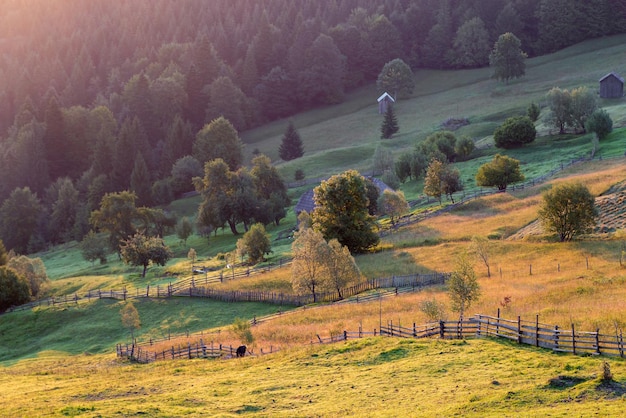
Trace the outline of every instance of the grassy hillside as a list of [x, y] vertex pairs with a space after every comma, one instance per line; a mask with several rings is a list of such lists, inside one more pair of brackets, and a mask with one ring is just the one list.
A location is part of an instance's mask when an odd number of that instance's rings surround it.
[[[123, 302], [103, 301], [0, 315], [0, 415], [131, 416], [231, 416], [243, 414], [266, 416], [416, 416], [589, 415], [599, 410], [608, 415], [620, 414], [625, 405], [626, 364], [620, 359], [608, 360], [619, 384], [602, 385], [598, 379], [603, 359], [568, 356], [483, 339], [464, 342], [395, 340], [375, 338], [326, 346], [307, 347], [311, 340], [341, 331], [378, 328], [381, 320], [405, 324], [426, 322], [427, 317], [419, 308], [423, 301], [435, 301], [445, 306], [445, 317], [454, 318], [445, 289], [438, 287], [368, 303], [312, 307], [254, 326], [255, 348], [280, 347], [280, 354], [232, 361], [170, 361], [141, 366], [119, 362], [112, 353], [116, 342], [128, 340], [128, 331], [122, 328], [119, 315]], [[626, 328], [626, 276], [618, 258], [625, 243], [604, 233], [562, 245], [547, 235], [515, 234], [535, 222], [542, 192], [554, 182], [580, 180], [597, 196], [611, 191], [626, 178], [623, 155], [626, 148], [626, 112], [624, 100], [601, 103], [613, 117], [617, 129], [599, 148], [604, 160], [575, 165], [544, 184], [473, 201], [452, 212], [406, 227], [384, 238], [377, 252], [355, 258], [367, 278], [435, 271], [451, 271], [456, 256], [467, 249], [472, 235], [491, 237], [490, 278], [478, 258], [475, 263], [482, 294], [469, 313], [494, 314], [499, 307], [504, 317], [532, 319], [538, 314], [542, 322], [566, 326], [573, 322], [579, 330]], [[418, 85], [412, 98], [399, 102], [400, 135], [382, 143], [396, 154], [411, 147], [450, 116], [468, 117], [472, 123], [457, 133], [474, 136], [481, 148], [476, 159], [458, 164], [468, 194], [474, 187], [475, 169], [499, 151], [490, 146], [492, 129], [508, 116], [523, 112], [530, 102], [540, 102], [551, 87], [596, 86], [598, 79], [610, 70], [620, 71], [626, 36], [587, 42], [549, 56], [529, 60], [526, 78], [504, 85], [490, 79], [489, 69], [452, 72], [421, 71], [416, 74]], [[344, 104], [299, 115], [294, 119], [305, 144], [305, 158], [278, 165], [289, 180], [298, 167], [309, 177], [328, 175], [350, 168], [368, 170], [379, 139], [380, 116], [376, 113], [374, 88], [354, 92]], [[40, 254], [51, 278], [50, 293], [65, 294], [98, 288], [133, 289], [168, 283], [190, 273], [189, 247], [198, 251], [198, 264], [224, 268], [226, 261], [220, 255], [233, 249], [237, 238], [225, 230], [210, 238], [194, 236], [184, 245], [174, 236], [165, 237], [176, 257], [165, 267], [151, 267], [146, 278], [139, 277], [140, 269], [123, 265], [113, 254], [105, 266], [84, 261], [76, 244], [69, 244]], [[247, 319], [275, 312], [281, 307], [258, 304], [223, 304], [198, 300], [136, 301], [142, 323], [139, 338], [160, 338], [170, 333], [219, 331], [219, 342], [239, 344], [226, 327], [238, 317]], [[561, 163], [591, 152], [590, 136], [553, 136], [545, 122], [538, 123], [541, 136], [531, 146], [505, 152], [520, 160], [527, 179], [543, 175]], [[219, 285], [223, 289], [290, 291], [289, 267]], [[274, 158], [286, 124], [285, 120], [242, 134], [250, 154], [255, 147]], [[194, 216], [199, 198], [176, 201], [169, 209], [181, 216]], [[273, 261], [290, 252], [290, 240], [273, 241]], [[296, 223], [292, 211], [280, 226], [267, 227], [273, 238]], [[421, 195], [421, 182], [410, 182], [402, 186], [409, 200]], [[620, 205], [608, 205], [612, 221], [619, 226]]]
[[[603, 358], [569, 356], [488, 340], [451, 341], [423, 340], [418, 341], [376, 337], [325, 346], [304, 347], [262, 357], [230, 360], [196, 360], [166, 361], [143, 365], [120, 363], [111, 356], [68, 356], [52, 352], [44, 352], [36, 359], [21, 361], [0, 375], [1, 409], [4, 416], [151, 416], [228, 417], [241, 415], [283, 417], [337, 416], [355, 417], [512, 416], [618, 416], [624, 412], [626, 388], [623, 383], [601, 383]], [[626, 362], [609, 358], [611, 373], [623, 382], [626, 375]]]
[[[304, 158], [278, 164], [285, 178], [291, 180], [296, 169], [303, 169], [307, 177], [312, 178], [333, 174], [354, 168], [365, 171], [371, 169], [373, 152], [379, 143], [397, 153], [409, 148], [439, 127], [449, 117], [467, 117], [472, 124], [459, 134], [467, 134], [479, 140], [492, 134], [494, 128], [508, 116], [523, 113], [531, 102], [543, 104], [547, 93], [552, 87], [571, 88], [587, 86], [594, 91], [599, 89], [598, 80], [610, 71], [625, 73], [626, 67], [622, 58], [626, 48], [626, 35], [589, 41], [551, 55], [528, 59], [526, 77], [503, 84], [491, 78], [492, 70], [488, 68], [457, 71], [420, 70], [416, 72], [416, 87], [411, 98], [399, 101], [396, 108], [400, 131], [392, 140], [380, 141], [380, 128], [382, 116], [377, 113], [376, 99], [379, 93], [373, 87], [353, 93], [344, 104], [296, 115], [293, 120], [303, 140], [305, 151]], [[242, 138], [247, 145], [245, 150], [250, 157], [256, 148], [278, 162], [278, 148], [288, 121], [278, 121], [242, 134]], [[626, 116], [623, 100], [601, 102], [615, 119], [616, 125], [622, 125]]]

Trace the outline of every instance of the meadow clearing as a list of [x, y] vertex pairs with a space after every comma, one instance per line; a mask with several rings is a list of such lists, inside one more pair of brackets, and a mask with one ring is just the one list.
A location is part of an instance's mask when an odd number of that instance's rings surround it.
[[[622, 359], [565, 355], [502, 341], [482, 340], [453, 341], [396, 339], [377, 337], [325, 346], [309, 344], [318, 335], [327, 336], [346, 330], [374, 330], [384, 321], [407, 324], [428, 322], [419, 303], [434, 300], [446, 308], [445, 317], [454, 318], [443, 286], [366, 303], [308, 307], [252, 327], [255, 351], [270, 346], [281, 349], [278, 354], [230, 360], [162, 361], [143, 366], [115, 359], [115, 344], [130, 339], [118, 316], [124, 302], [107, 300], [0, 315], [0, 415], [7, 416], [441, 416], [520, 416], [618, 415], [625, 406], [626, 364]], [[467, 312], [493, 315], [500, 308], [503, 317], [532, 319], [538, 314], [542, 322], [588, 330], [623, 328], [626, 324], [626, 272], [619, 259], [625, 243], [611, 233], [600, 233], [562, 244], [533, 227], [543, 191], [555, 183], [575, 180], [585, 183], [596, 196], [609, 192], [626, 178], [624, 100], [601, 103], [613, 117], [616, 130], [599, 148], [604, 159], [577, 164], [536, 186], [474, 200], [448, 213], [403, 228], [383, 238], [377, 252], [355, 257], [365, 278], [452, 270], [456, 256], [468, 249], [472, 236], [491, 237], [490, 278], [480, 260], [474, 259], [482, 296]], [[458, 164], [469, 194], [476, 168], [499, 151], [489, 146], [491, 132], [505, 117], [523, 112], [530, 102], [540, 102], [551, 87], [593, 86], [606, 71], [620, 69], [624, 36], [587, 42], [552, 55], [529, 60], [526, 77], [504, 86], [489, 78], [489, 69], [453, 72], [417, 71], [415, 96], [398, 105], [401, 135], [383, 144], [397, 154], [411, 147], [450, 116], [466, 116], [473, 122], [458, 133], [474, 136], [480, 146], [477, 159]], [[294, 119], [305, 142], [305, 158], [278, 165], [286, 179], [299, 167], [310, 177], [324, 176], [351, 168], [368, 170], [375, 147], [379, 144], [379, 119], [370, 103], [373, 89], [356, 92], [345, 104], [300, 115]], [[50, 293], [67, 294], [98, 288], [139, 288], [185, 276], [190, 270], [189, 247], [198, 250], [198, 264], [220, 267], [225, 263], [219, 256], [233, 249], [237, 238], [222, 230], [208, 239], [193, 235], [184, 246], [175, 236], [165, 237], [176, 256], [166, 267], [150, 267], [146, 279], [111, 256], [107, 265], [93, 265], [83, 260], [75, 243], [40, 254], [51, 278]], [[166, 300], [139, 300], [135, 303], [143, 323], [137, 334], [140, 340], [201, 331], [225, 344], [240, 344], [229, 329], [235, 318], [249, 319], [290, 309], [265, 304], [230, 304], [186, 298]], [[521, 160], [527, 178], [538, 177], [569, 159], [590, 154], [591, 143], [589, 135], [554, 136], [542, 121], [537, 126], [542, 135], [530, 146], [506, 153]], [[223, 289], [262, 289], [291, 292], [289, 266], [265, 274], [218, 284]], [[278, 122], [242, 135], [250, 152], [255, 148], [272, 155], [277, 148], [284, 127]], [[624, 229], [624, 207], [617, 202], [604, 222], [609, 230]], [[177, 202], [170, 208], [182, 216], [194, 216], [199, 199], [189, 198]], [[276, 241], [269, 261], [290, 253], [290, 240]], [[412, 181], [401, 186], [409, 199], [421, 196], [421, 181]], [[273, 237], [295, 225], [293, 212], [280, 225], [267, 228]], [[608, 384], [601, 379], [604, 360], [609, 364], [616, 381]]]

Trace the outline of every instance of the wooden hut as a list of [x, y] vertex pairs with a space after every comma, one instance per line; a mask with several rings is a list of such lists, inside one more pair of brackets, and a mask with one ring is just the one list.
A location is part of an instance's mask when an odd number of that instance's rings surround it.
[[600, 86], [600, 98], [619, 98], [623, 96], [624, 90], [624, 79], [618, 75], [613, 72], [610, 72], [599, 80]]
[[378, 103], [378, 110], [379, 114], [384, 114], [387, 110], [387, 108], [395, 103], [395, 99], [390, 95], [386, 92], [385, 92], [377, 99]]

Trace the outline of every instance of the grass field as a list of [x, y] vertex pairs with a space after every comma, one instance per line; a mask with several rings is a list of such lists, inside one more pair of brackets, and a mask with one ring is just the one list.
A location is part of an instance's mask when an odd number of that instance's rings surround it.
[[[114, 359], [115, 344], [129, 340], [128, 331], [122, 328], [119, 312], [124, 302], [100, 301], [0, 315], [0, 416], [354, 416], [561, 416], [620, 415], [626, 405], [626, 362], [608, 358], [616, 383], [601, 383], [603, 358], [579, 357], [487, 340], [451, 341], [418, 341], [372, 338], [326, 346], [310, 346], [310, 341], [346, 330], [375, 330], [383, 320], [408, 325], [429, 320], [419, 308], [422, 301], [436, 301], [445, 307], [445, 317], [454, 318], [445, 287], [437, 287], [367, 303], [307, 307], [253, 327], [254, 351], [271, 346], [282, 350], [277, 354], [234, 360], [167, 361], [146, 365], [131, 364]], [[452, 270], [456, 256], [467, 250], [473, 235], [491, 238], [490, 278], [484, 264], [475, 260], [482, 295], [468, 313], [494, 314], [500, 308], [503, 317], [533, 320], [537, 314], [543, 324], [574, 325], [580, 330], [612, 332], [626, 326], [626, 269], [618, 262], [625, 243], [609, 234], [597, 234], [565, 244], [532, 229], [543, 191], [560, 181], [581, 180], [596, 196], [611, 191], [625, 179], [626, 123], [625, 101], [602, 102], [613, 118], [616, 129], [600, 146], [602, 159], [570, 167], [542, 185], [474, 200], [449, 213], [401, 229], [385, 237], [376, 253], [355, 257], [366, 278]], [[528, 60], [527, 77], [504, 85], [490, 79], [489, 69], [461, 71], [417, 71], [414, 96], [397, 105], [401, 134], [382, 144], [397, 155], [428, 135], [450, 116], [468, 117], [471, 123], [456, 133], [473, 137], [481, 147], [476, 159], [458, 164], [468, 194], [473, 188], [476, 168], [499, 151], [492, 146], [491, 131], [507, 117], [524, 112], [530, 102], [541, 103], [550, 87], [574, 88], [583, 85], [596, 89], [597, 80], [609, 71], [623, 71], [626, 35], [581, 44], [549, 56]], [[368, 170], [379, 139], [380, 118], [375, 106], [376, 91], [372, 86], [350, 94], [346, 103], [297, 115], [294, 120], [306, 146], [304, 158], [278, 165], [287, 180], [302, 167], [308, 178], [333, 174], [349, 168]], [[189, 248], [198, 252], [196, 264], [224, 268], [228, 261], [219, 256], [232, 250], [238, 237], [225, 230], [209, 237], [192, 236], [185, 245], [174, 236], [165, 237], [175, 256], [166, 267], [150, 267], [146, 278], [111, 255], [106, 265], [84, 262], [77, 244], [67, 244], [40, 254], [51, 278], [49, 292], [59, 295], [96, 289], [133, 289], [167, 283], [190, 273]], [[248, 303], [230, 304], [177, 298], [135, 301], [143, 325], [136, 333], [141, 340], [197, 331], [227, 345], [241, 343], [228, 327], [237, 318], [249, 319], [277, 312], [285, 307]], [[591, 141], [589, 135], [553, 135], [543, 119], [537, 126], [541, 136], [530, 146], [505, 152], [520, 160], [527, 179], [538, 177], [575, 157], [590, 155]], [[219, 284], [222, 289], [291, 292], [288, 266], [265, 274]], [[256, 148], [274, 158], [287, 121], [279, 121], [242, 134], [249, 155]], [[180, 216], [195, 216], [199, 197], [177, 200], [168, 209]], [[620, 229], [626, 209], [619, 201], [610, 207], [605, 223]], [[270, 262], [289, 254], [291, 241], [274, 241]], [[296, 224], [292, 211], [280, 226], [267, 227], [273, 238]], [[422, 182], [412, 181], [402, 187], [409, 200], [421, 196]], [[303, 188], [290, 191], [294, 204]]]
[[[38, 358], [21, 361], [0, 374], [0, 406], [3, 416], [151, 416], [227, 417], [238, 416], [307, 417], [320, 416], [372, 417], [493, 416], [620, 416], [626, 404], [626, 388], [622, 382], [602, 383], [604, 358], [552, 354], [546, 351], [486, 340], [451, 341], [394, 339], [377, 337], [325, 346], [304, 347], [266, 356], [231, 360], [198, 360], [164, 361], [143, 365], [119, 362], [112, 355], [92, 356], [69, 356], [54, 352], [42, 352]], [[622, 379], [626, 372], [626, 363], [618, 359], [607, 359], [611, 372]]]

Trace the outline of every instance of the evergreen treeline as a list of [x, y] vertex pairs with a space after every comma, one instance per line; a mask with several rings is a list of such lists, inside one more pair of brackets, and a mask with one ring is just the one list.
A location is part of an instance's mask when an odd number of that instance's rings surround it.
[[[620, 0], [188, 0], [181, 1], [159, 0], [110, 1], [106, 0], [6, 0], [0, 11], [0, 205], [13, 193], [41, 206], [39, 219], [30, 226], [34, 231], [50, 231], [37, 239], [44, 243], [81, 237], [89, 228], [85, 221], [106, 192], [130, 189], [152, 190], [144, 204], [164, 203], [183, 187], [169, 187], [174, 164], [193, 153], [193, 143], [198, 131], [209, 122], [223, 115], [239, 131], [316, 106], [341, 102], [344, 92], [375, 80], [386, 63], [400, 57], [412, 67], [455, 68], [487, 65], [489, 52], [500, 33], [513, 32], [521, 41], [523, 50], [531, 56], [553, 51], [589, 38], [626, 31], [626, 5]], [[197, 172], [196, 161], [193, 167], [179, 162], [178, 171]], [[61, 225], [50, 227], [53, 212]]]

